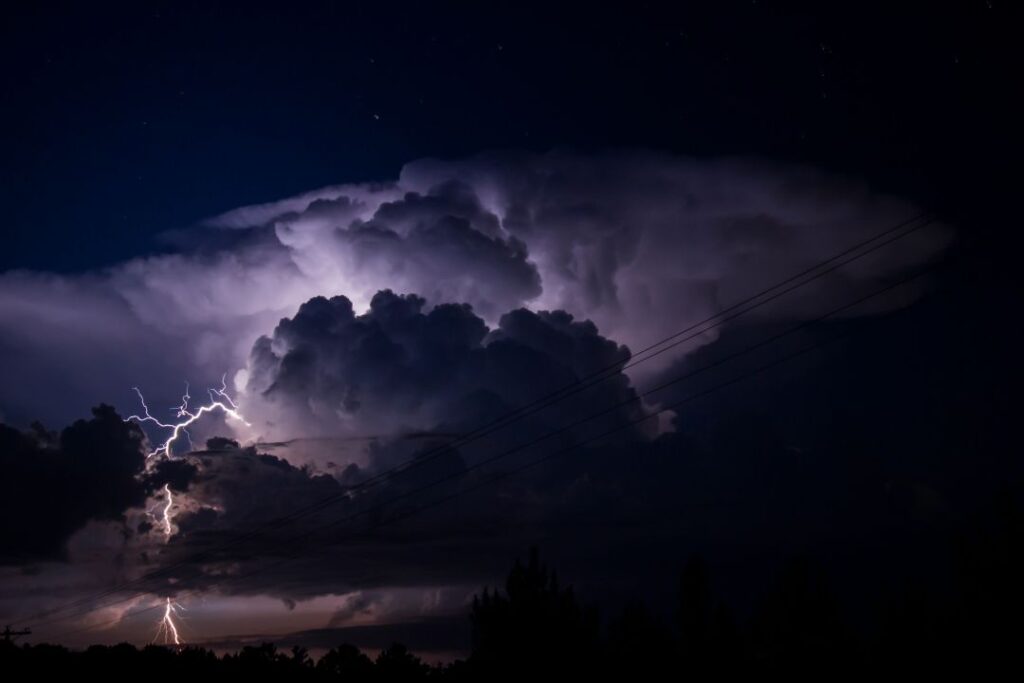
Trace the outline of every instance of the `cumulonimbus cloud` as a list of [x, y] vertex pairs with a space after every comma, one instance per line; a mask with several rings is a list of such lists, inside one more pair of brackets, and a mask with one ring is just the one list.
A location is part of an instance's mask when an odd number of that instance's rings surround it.
[[[131, 385], [141, 384], [160, 401], [171, 401], [183, 380], [206, 381], [245, 369], [253, 343], [312, 297], [344, 295], [361, 314], [379, 289], [422, 295], [428, 305], [465, 302], [491, 327], [512, 309], [565, 310], [579, 320], [593, 320], [602, 335], [636, 349], [682, 328], [751, 293], [915, 214], [912, 204], [812, 169], [739, 159], [704, 160], [638, 151], [597, 154], [493, 154], [457, 161], [420, 160], [406, 165], [394, 182], [330, 187], [286, 200], [229, 211], [180, 236], [176, 253], [135, 259], [100, 272], [69, 276], [16, 271], [0, 274], [0, 365], [7, 380], [0, 388], [0, 411], [11, 420], [69, 421], [100, 399], [129, 407]], [[934, 227], [887, 247], [884, 253], [817, 283], [812, 297], [792, 298], [763, 315], [808, 315], [814, 304], [932, 258], [949, 239], [949, 229]]]
[[[248, 439], [371, 435], [356, 448], [329, 439], [327, 456], [314, 441], [281, 449], [270, 443], [242, 449], [228, 440], [146, 471], [140, 431], [108, 409], [58, 436], [1, 427], [12, 521], [24, 509], [54, 499], [32, 526], [11, 527], [0, 566], [11, 578], [24, 561], [73, 558], [70, 567], [49, 565], [41, 595], [50, 601], [99, 579], [90, 564], [75, 564], [73, 548], [91, 521], [116, 538], [117, 557], [89, 552], [129, 578], [174, 565], [149, 587], [159, 596], [214, 590], [228, 596], [266, 594], [291, 602], [342, 593], [361, 597], [336, 615], [339, 624], [380, 619], [378, 594], [477, 585], [504, 572], [506, 560], [543, 534], [582, 575], [637, 576], [626, 552], [670, 558], [644, 570], [674, 566], [675, 539], [715, 529], [729, 538], [783, 540], [794, 526], [832, 518], [833, 500], [823, 495], [820, 514], [791, 515], [773, 496], [790, 498], [830, 480], [835, 464], [824, 458], [802, 458], [746, 424], [727, 433], [756, 441], [700, 451], [678, 433], [651, 440], [635, 426], [625, 442], [590, 444], [583, 460], [553, 459], [513, 479], [498, 476], [599, 430], [646, 415], [630, 376], [619, 373], [597, 389], [480, 442], [459, 444], [456, 437], [649, 344], [918, 213], [910, 203], [812, 169], [746, 160], [704, 160], [647, 152], [556, 154], [494, 154], [456, 161], [420, 160], [407, 165], [393, 182], [329, 187], [278, 202], [235, 209], [175, 236], [175, 251], [76, 276], [16, 271], [0, 275], [0, 413], [13, 422], [68, 423], [102, 399], [135, 413], [133, 386], [142, 386], [154, 411], [179, 403], [182, 381], [215, 382], [227, 371], [252, 429]], [[933, 225], [815, 283], [808, 291], [755, 312], [762, 322], [817, 315], [939, 255], [951, 235], [948, 227]], [[484, 459], [598, 410], [622, 404], [599, 422], [491, 464]], [[164, 485], [175, 492], [173, 533], [165, 537], [143, 510]], [[351, 486], [411, 460], [418, 465], [353, 496]], [[0, 602], [21, 602], [28, 578], [9, 582]], [[874, 501], [874, 482], [857, 474], [854, 500]], [[457, 495], [457, 504], [408, 517], [410, 509]], [[683, 354], [715, 338], [709, 333], [676, 351]], [[336, 503], [300, 517], [310, 503], [327, 499]], [[228, 546], [241, 533], [257, 531], [249, 543]], [[94, 441], [110, 432], [100, 459]], [[749, 515], [728, 506], [742, 500]]]

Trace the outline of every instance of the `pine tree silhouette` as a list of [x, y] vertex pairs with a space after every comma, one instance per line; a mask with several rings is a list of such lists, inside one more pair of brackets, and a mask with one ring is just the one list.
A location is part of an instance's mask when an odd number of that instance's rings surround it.
[[532, 548], [526, 566], [517, 561], [506, 582], [506, 592], [484, 590], [482, 596], [474, 598], [471, 614], [473, 650], [470, 661], [475, 673], [504, 679], [532, 674], [582, 674], [595, 666], [598, 647], [598, 625], [595, 611], [580, 606], [571, 588], [560, 588], [556, 575], [540, 563], [537, 548]]

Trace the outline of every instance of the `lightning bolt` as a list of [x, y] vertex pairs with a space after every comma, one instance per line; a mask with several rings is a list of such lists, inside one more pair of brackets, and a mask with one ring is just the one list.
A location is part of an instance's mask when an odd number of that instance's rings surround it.
[[161, 487], [165, 497], [162, 506], [158, 503], [145, 512], [157, 524], [162, 527], [165, 537], [165, 541], [169, 541], [174, 532], [172, 511], [174, 507], [174, 501], [173, 496], [168, 483]]
[[[147, 461], [156, 456], [161, 455], [166, 458], [171, 458], [173, 444], [183, 435], [189, 443], [189, 448], [194, 448], [187, 428], [201, 418], [204, 414], [220, 410], [228, 417], [236, 420], [247, 426], [251, 426], [239, 412], [239, 407], [227, 391], [226, 374], [222, 375], [220, 388], [208, 388], [210, 402], [194, 410], [188, 405], [192, 399], [189, 383], [185, 382], [185, 390], [180, 404], [171, 409], [177, 421], [165, 423], [152, 415], [139, 387], [133, 387], [142, 408], [141, 414], [130, 415], [124, 421], [149, 422], [162, 429], [170, 430], [170, 435], [165, 441], [147, 455]], [[152, 642], [156, 642], [162, 638], [164, 644], [180, 647], [182, 643], [175, 619], [184, 607], [166, 597], [164, 614], [157, 625], [156, 633]], [[163, 489], [166, 499], [159, 517], [167, 540], [173, 535], [173, 516], [174, 500], [169, 484], [165, 482]], [[157, 518], [151, 510], [150, 515]]]
[[135, 421], [139, 423], [149, 422], [162, 429], [170, 430], [171, 434], [165, 441], [147, 455], [147, 460], [161, 454], [169, 459], [172, 454], [172, 446], [183, 434], [191, 446], [191, 437], [186, 428], [201, 418], [204, 414], [218, 410], [222, 411], [229, 417], [238, 421], [247, 426], [251, 426], [240, 414], [238, 406], [227, 392], [225, 373], [219, 389], [211, 388], [207, 390], [211, 401], [193, 411], [188, 405], [191, 398], [188, 382], [180, 405], [172, 408], [178, 421], [173, 423], [166, 423], [152, 416], [141, 390], [137, 387], [133, 387], [142, 407], [142, 413], [129, 416], [124, 421]]
[[173, 499], [169, 485], [165, 483], [163, 489], [166, 496], [166, 501], [162, 513], [162, 520], [164, 528], [165, 537], [169, 540], [172, 534], [172, 517], [171, 512], [173, 505]]
[[173, 499], [169, 485], [165, 483], [164, 487], [164, 491], [167, 497], [167, 501], [163, 510], [163, 519], [165, 532], [165, 536], [169, 539], [172, 533], [171, 516], [171, 510], [173, 506]]
[[178, 609], [184, 610], [184, 607], [167, 597], [163, 616], [157, 624], [157, 630], [152, 642], [155, 643], [163, 637], [163, 643], [168, 645], [172, 644], [179, 648], [182, 644], [174, 618], [177, 614]]

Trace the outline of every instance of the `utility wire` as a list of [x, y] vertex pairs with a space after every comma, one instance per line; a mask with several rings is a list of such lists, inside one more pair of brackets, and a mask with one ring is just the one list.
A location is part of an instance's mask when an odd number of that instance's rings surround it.
[[352, 493], [378, 484], [398, 474], [423, 465], [438, 457], [493, 433], [518, 420], [536, 413], [617, 375], [621, 371], [651, 359], [681, 344], [810, 283], [852, 262], [870, 254], [931, 224], [935, 219], [925, 212], [878, 233], [770, 287], [731, 305], [719, 312], [638, 351], [637, 356], [672, 342], [643, 358], [634, 357], [624, 364], [620, 361], [604, 367], [508, 413], [454, 441], [427, 451], [327, 497], [311, 505], [278, 518], [214, 547], [161, 568], [149, 574], [39, 614], [35, 618], [44, 618], [112, 594], [118, 593], [134, 584], [151, 580], [161, 573], [166, 573], [187, 565], [211, 553], [259, 536], [261, 530], [276, 528], [319, 511], [340, 501], [349, 500]]
[[[307, 532], [290, 540], [300, 542], [322, 531], [350, 521], [463, 476], [515, 453], [522, 451], [649, 396], [701, 373], [719, 366], [803, 330], [876, 297], [919, 278], [933, 269], [928, 268], [834, 309], [815, 319], [796, 326], [786, 331], [769, 337], [739, 351], [726, 355], [712, 363], [662, 383], [644, 392], [514, 448], [494, 455], [456, 472], [444, 476], [425, 485], [398, 495], [388, 500]], [[662, 407], [637, 419], [628, 421], [599, 434], [483, 481], [391, 519], [378, 521], [370, 529], [400, 520], [506, 477], [630, 428], [680, 406], [772, 368], [834, 341], [839, 337], [812, 345], [703, 391]], [[233, 581], [251, 576], [296, 559], [294, 555], [287, 555], [276, 562], [260, 567], [246, 574], [232, 576]], [[98, 605], [89, 605], [91, 609], [119, 604], [151, 590], [147, 589]], [[36, 627], [73, 617], [78, 613], [35, 623]], [[362, 529], [355, 533], [365, 533], [368, 529]], [[148, 581], [156, 577], [141, 577]]]

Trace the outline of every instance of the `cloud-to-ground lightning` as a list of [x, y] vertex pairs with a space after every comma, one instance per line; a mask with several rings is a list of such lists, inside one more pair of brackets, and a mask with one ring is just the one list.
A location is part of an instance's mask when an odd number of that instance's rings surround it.
[[[220, 388], [208, 388], [210, 402], [194, 410], [190, 409], [189, 404], [191, 397], [188, 382], [181, 403], [172, 409], [178, 422], [166, 423], [151, 415], [141, 390], [137, 387], [133, 387], [142, 407], [142, 413], [129, 416], [125, 421], [150, 422], [160, 428], [170, 430], [171, 434], [165, 441], [147, 455], [147, 460], [161, 454], [168, 459], [172, 456], [172, 446], [183, 434], [192, 448], [191, 437], [187, 428], [206, 413], [221, 410], [229, 417], [237, 420], [247, 426], [251, 426], [241, 415], [237, 404], [227, 392], [225, 373], [222, 377]], [[163, 615], [158, 623], [153, 642], [163, 639], [164, 644], [180, 647], [183, 643], [174, 617], [185, 608], [167, 596]], [[169, 484], [165, 483], [163, 489], [165, 500], [159, 516], [164, 531], [165, 539], [169, 540], [173, 534], [173, 516], [174, 500]], [[153, 517], [158, 516], [150, 512]]]
[[[171, 434], [164, 442], [147, 454], [147, 461], [159, 455], [170, 459], [173, 445], [183, 434], [192, 449], [191, 437], [187, 428], [206, 413], [221, 410], [229, 417], [238, 421], [247, 426], [251, 426], [239, 413], [239, 406], [227, 392], [226, 375], [222, 375], [220, 388], [208, 388], [210, 402], [194, 410], [188, 405], [191, 399], [189, 383], [185, 383], [185, 391], [179, 405], [171, 408], [177, 421], [172, 423], [165, 423], [152, 415], [141, 391], [138, 387], [133, 387], [142, 407], [142, 413], [130, 415], [124, 421], [149, 422], [162, 429], [170, 430]], [[162, 509], [157, 513], [157, 508], [152, 509], [147, 513], [161, 524], [166, 541], [173, 535], [173, 515], [174, 499], [168, 483], [163, 488], [165, 499]]]
[[150, 422], [163, 429], [172, 430], [168, 439], [148, 454], [147, 459], [161, 454], [165, 457], [171, 457], [173, 445], [183, 433], [190, 443], [192, 441], [186, 428], [197, 421], [203, 414], [219, 410], [223, 411], [227, 416], [238, 421], [247, 426], [252, 426], [239, 414], [238, 406], [227, 392], [226, 375], [223, 375], [220, 389], [208, 388], [210, 402], [193, 411], [189, 407], [190, 396], [188, 383], [180, 405], [172, 408], [178, 421], [174, 423], [164, 423], [151, 414], [139, 387], [132, 387], [139, 399], [143, 410], [142, 414], [132, 414], [125, 421], [134, 420], [140, 423]]
[[165, 538], [169, 540], [173, 532], [172, 520], [173, 518], [172, 511], [174, 503], [172, 494], [168, 484], [164, 484], [163, 489], [166, 498], [159, 515], [154, 512], [155, 508], [151, 508], [147, 514], [159, 522], [163, 527]]
[[152, 642], [156, 642], [162, 638], [164, 643], [168, 645], [172, 644], [178, 647], [182, 645], [181, 639], [174, 619], [179, 609], [184, 610], [181, 605], [167, 597], [166, 600], [164, 613], [157, 626], [157, 631]]

